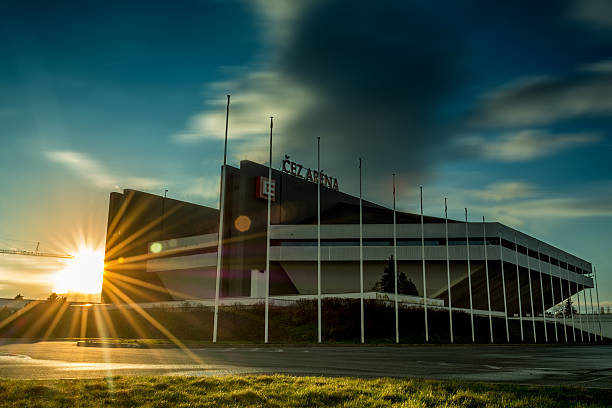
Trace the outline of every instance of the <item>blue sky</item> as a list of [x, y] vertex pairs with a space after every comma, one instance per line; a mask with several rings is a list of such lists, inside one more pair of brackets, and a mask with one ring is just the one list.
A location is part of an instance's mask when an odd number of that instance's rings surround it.
[[[0, 243], [4, 247], [31, 248], [39, 240], [45, 249], [67, 251], [84, 238], [92, 246], [104, 241], [109, 192], [125, 188], [140, 189], [202, 204], [216, 205], [222, 154], [225, 94], [232, 93], [230, 124], [230, 164], [243, 159], [266, 160], [267, 117], [275, 115], [275, 157], [287, 154], [307, 165], [314, 165], [316, 136], [322, 137], [322, 167], [339, 178], [341, 191], [357, 193], [357, 157], [364, 157], [366, 198], [389, 205], [391, 172], [399, 173], [399, 208], [416, 212], [418, 185], [425, 185], [426, 213], [442, 216], [444, 196], [449, 198], [449, 214], [460, 219], [466, 206], [474, 216], [500, 221], [593, 262], [598, 268], [603, 300], [612, 305], [612, 263], [607, 256], [612, 226], [612, 97], [612, 6], [604, 0], [548, 1], [466, 2], [358, 1], [199, 1], [165, 2], [15, 2], [4, 6], [0, 15], [0, 166], [1, 212]], [[3, 256], [0, 260], [0, 297], [11, 297], [20, 292], [29, 297], [42, 297], [52, 290], [51, 278], [60, 265], [56, 260]]]

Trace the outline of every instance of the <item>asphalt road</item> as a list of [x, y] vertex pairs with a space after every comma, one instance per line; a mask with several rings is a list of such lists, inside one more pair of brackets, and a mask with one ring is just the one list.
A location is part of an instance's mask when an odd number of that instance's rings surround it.
[[379, 377], [417, 377], [437, 379], [459, 379], [469, 381], [508, 382], [551, 385], [569, 384], [593, 387], [612, 387], [612, 346], [510, 345], [420, 345], [385, 346], [318, 346], [214, 347], [191, 349], [188, 353], [179, 349], [144, 349], [120, 348], [77, 347], [75, 342], [6, 343], [0, 346], [0, 378], [19, 378], [42, 379], [99, 377], [110, 375], [195, 375], [199, 376], [262, 373], [280, 373], [294, 375]]

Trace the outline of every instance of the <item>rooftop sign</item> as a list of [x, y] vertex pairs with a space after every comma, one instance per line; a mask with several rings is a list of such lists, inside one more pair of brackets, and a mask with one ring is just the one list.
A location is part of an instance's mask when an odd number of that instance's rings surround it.
[[[287, 174], [300, 178], [313, 183], [318, 183], [319, 177], [318, 171], [307, 168], [300, 164], [289, 160], [289, 156], [284, 156], [286, 157], [282, 164], [282, 171]], [[339, 190], [337, 178], [331, 177], [321, 172], [320, 177], [321, 181], [320, 182], [322, 186], [335, 190]]]

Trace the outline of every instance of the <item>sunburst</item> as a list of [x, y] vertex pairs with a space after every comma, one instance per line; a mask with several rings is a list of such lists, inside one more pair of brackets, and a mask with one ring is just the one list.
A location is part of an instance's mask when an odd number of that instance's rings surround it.
[[73, 259], [66, 260], [66, 267], [58, 271], [54, 277], [54, 292], [63, 294], [67, 293], [96, 294], [101, 292], [104, 267], [104, 253], [103, 249], [95, 249], [90, 247], [80, 246], [76, 252]]

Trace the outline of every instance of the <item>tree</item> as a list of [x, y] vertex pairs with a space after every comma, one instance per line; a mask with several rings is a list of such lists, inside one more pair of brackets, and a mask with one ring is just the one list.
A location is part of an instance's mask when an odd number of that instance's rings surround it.
[[382, 276], [380, 280], [380, 285], [383, 292], [388, 293], [395, 293], [395, 286], [394, 281], [395, 277], [394, 264], [393, 255], [389, 259]]
[[[388, 261], [381, 278], [374, 286], [371, 290], [377, 291], [381, 291], [385, 293], [395, 293], [395, 285], [394, 281], [395, 277], [394, 259], [392, 255]], [[398, 293], [400, 294], [418, 296], [418, 291], [413, 282], [402, 272], [398, 272]]]
[[66, 301], [66, 297], [62, 296], [60, 296], [54, 292], [48, 296], [48, 297], [46, 301], [50, 303], [55, 302], [62, 302]]
[[563, 310], [563, 314], [567, 317], [567, 316], [571, 316], [573, 314], [577, 314], [576, 308], [573, 306], [573, 302], [571, 297], [569, 297], [565, 303], [564, 306]]
[[559, 317], [559, 318], [563, 316], [564, 304], [564, 303], [553, 306], [553, 308], [551, 308], [551, 311], [554, 317]]
[[398, 276], [398, 293], [406, 295], [419, 296], [419, 294], [415, 284], [409, 279], [408, 279], [404, 272], [400, 272]]
[[15, 296], [14, 299], [15, 300], [23, 300], [24, 298], [24, 296], [20, 294], [19, 294]]

